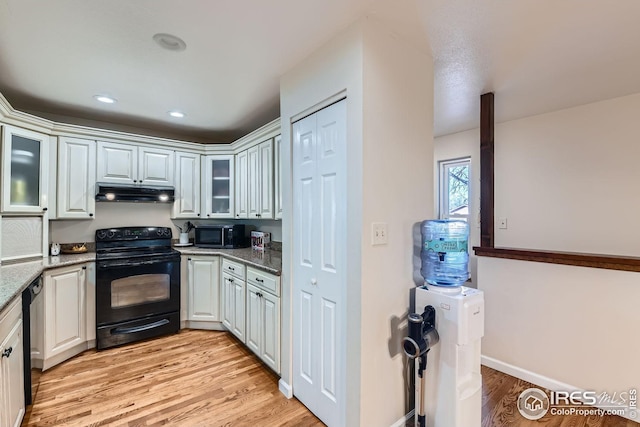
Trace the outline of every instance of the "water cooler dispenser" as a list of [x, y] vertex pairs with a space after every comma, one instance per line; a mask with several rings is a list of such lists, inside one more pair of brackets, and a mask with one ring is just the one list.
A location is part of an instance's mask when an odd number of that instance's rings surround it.
[[415, 289], [415, 311], [409, 315], [409, 336], [403, 340], [403, 348], [408, 357], [416, 360], [416, 409], [415, 413], [416, 427], [481, 427], [482, 385], [480, 367], [481, 363], [481, 340], [484, 330], [484, 297], [482, 291], [462, 286], [469, 276], [466, 260], [462, 261], [467, 255], [468, 225], [459, 221], [436, 220], [424, 222], [422, 228], [422, 272], [426, 284]]
[[[426, 417], [426, 427], [473, 427], [481, 425], [481, 376], [480, 372], [481, 344], [484, 328], [484, 302], [483, 293], [475, 289], [465, 287], [447, 288], [431, 286], [417, 288], [415, 298], [416, 310], [420, 311], [429, 305], [435, 309], [435, 326], [440, 340], [423, 356], [427, 358], [423, 384], [424, 390], [416, 386], [416, 406], [423, 406]], [[416, 369], [416, 384], [420, 384], [421, 380]], [[418, 424], [419, 420], [416, 415], [416, 426], [425, 427]]]

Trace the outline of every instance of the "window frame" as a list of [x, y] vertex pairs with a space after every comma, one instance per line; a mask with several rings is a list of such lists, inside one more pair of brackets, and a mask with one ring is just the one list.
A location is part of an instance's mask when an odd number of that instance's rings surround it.
[[[466, 221], [469, 223], [471, 216], [471, 202], [472, 198], [471, 185], [472, 180], [471, 157], [469, 156], [457, 158], [438, 161], [438, 178], [439, 182], [438, 189], [438, 207], [439, 211], [438, 216], [441, 219], [461, 219]], [[467, 165], [468, 169], [468, 214], [449, 214], [449, 168]]]

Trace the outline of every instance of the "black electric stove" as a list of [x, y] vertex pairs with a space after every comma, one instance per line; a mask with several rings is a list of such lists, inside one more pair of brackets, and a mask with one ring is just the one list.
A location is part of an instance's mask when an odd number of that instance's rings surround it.
[[102, 349], [179, 331], [180, 289], [180, 253], [171, 247], [172, 229], [165, 227], [121, 227], [96, 230], [96, 300], [97, 348]]

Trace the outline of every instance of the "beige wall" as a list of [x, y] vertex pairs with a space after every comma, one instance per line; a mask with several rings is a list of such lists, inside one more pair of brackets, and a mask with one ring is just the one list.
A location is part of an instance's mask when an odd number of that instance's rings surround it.
[[495, 217], [508, 217], [508, 230], [496, 229], [495, 240], [497, 246], [640, 256], [640, 229], [637, 225], [637, 213], [640, 208], [637, 185], [640, 181], [640, 145], [637, 140], [640, 133], [640, 94], [636, 94], [500, 124], [495, 129]]
[[[346, 425], [390, 426], [408, 411], [406, 385], [404, 379], [405, 361], [399, 343], [405, 331], [397, 325], [405, 320], [409, 302], [409, 292], [413, 287], [414, 224], [433, 215], [432, 62], [426, 51], [417, 49], [372, 18], [365, 18], [316, 52], [284, 76], [281, 82], [283, 164], [290, 165], [290, 118], [345, 90], [347, 101], [348, 214], [347, 307], [347, 416]], [[291, 304], [290, 262], [291, 208], [290, 167], [284, 173], [284, 203], [288, 206], [283, 221], [283, 334], [291, 334], [290, 316]], [[387, 222], [389, 243], [385, 246], [371, 247], [371, 222]], [[283, 379], [290, 383], [291, 345], [290, 340], [283, 345]]]
[[[639, 256], [640, 232], [636, 218], [640, 202], [636, 195], [640, 172], [636, 164], [640, 154], [637, 136], [640, 132], [640, 93], [499, 124], [495, 128], [495, 218], [508, 217], [508, 229], [495, 229], [496, 246]], [[637, 364], [640, 354], [635, 339], [640, 318], [637, 303], [640, 299], [640, 274], [636, 273], [485, 258], [478, 258], [478, 287], [485, 292], [486, 311], [485, 336], [482, 343], [484, 363], [551, 389], [571, 387], [612, 393], [639, 386], [640, 372]], [[478, 145], [477, 130], [436, 138], [436, 154], [448, 142], [469, 154]]]
[[362, 33], [361, 24], [355, 24], [340, 35], [334, 38], [284, 75], [281, 80], [281, 110], [283, 198], [284, 207], [282, 225], [283, 243], [282, 300], [282, 340], [281, 369], [282, 381], [292, 386], [292, 329], [291, 272], [293, 267], [291, 261], [295, 250], [292, 246], [292, 220], [293, 204], [291, 196], [291, 119], [301, 112], [306, 111], [333, 96], [345, 92], [347, 97], [347, 129], [348, 183], [347, 194], [348, 206], [347, 237], [349, 258], [347, 262], [347, 283], [351, 284], [345, 291], [347, 295], [347, 331], [341, 330], [350, 344], [347, 359], [346, 403], [347, 411], [346, 426], [360, 426], [359, 404], [360, 400], [360, 267], [360, 246], [362, 195]]
[[[382, 24], [372, 19], [366, 23], [364, 35], [364, 98], [362, 246], [361, 393], [361, 426], [389, 426], [410, 410], [411, 397], [407, 395], [407, 385], [405, 381], [406, 359], [401, 349], [400, 340], [406, 333], [405, 327], [397, 328], [398, 320], [404, 321], [408, 312], [410, 291], [413, 287], [414, 224], [433, 217], [433, 84], [432, 61], [427, 48], [421, 50], [399, 37]], [[386, 222], [388, 226], [388, 244], [383, 246], [371, 246], [371, 226], [372, 222]]]

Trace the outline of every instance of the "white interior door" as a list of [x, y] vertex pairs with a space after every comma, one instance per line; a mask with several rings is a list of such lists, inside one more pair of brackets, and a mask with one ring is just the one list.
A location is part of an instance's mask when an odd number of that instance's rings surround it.
[[329, 426], [344, 425], [345, 415], [346, 312], [345, 301], [346, 295], [346, 101], [343, 100], [297, 122], [293, 126], [293, 244], [293, 369], [293, 394]]

